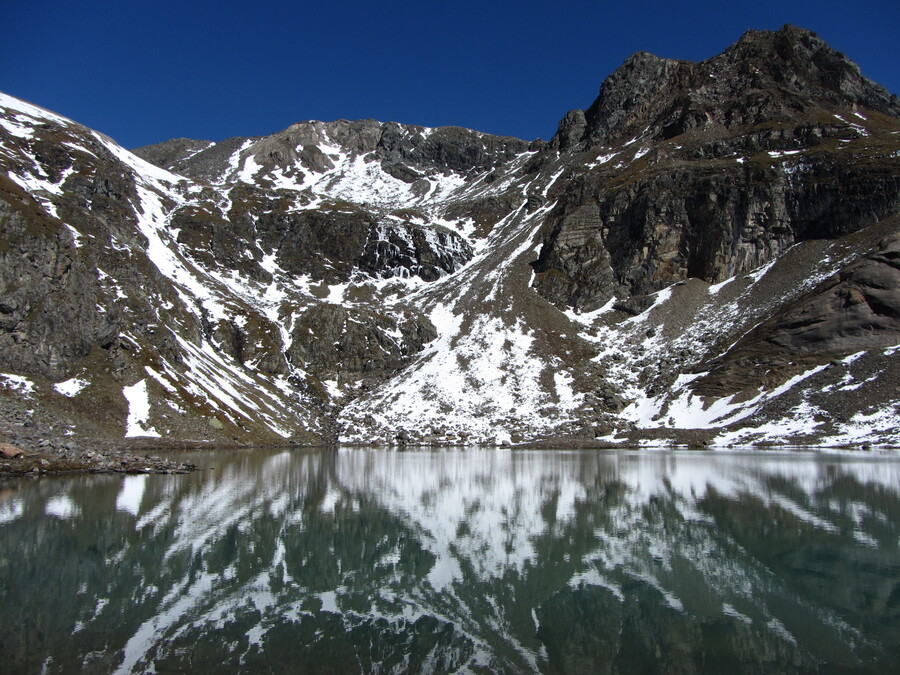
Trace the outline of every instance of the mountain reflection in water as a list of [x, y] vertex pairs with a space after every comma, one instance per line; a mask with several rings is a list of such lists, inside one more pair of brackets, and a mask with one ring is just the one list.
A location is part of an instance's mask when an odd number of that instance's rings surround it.
[[0, 672], [549, 672], [553, 673], [778, 671], [783, 672], [890, 672], [900, 661], [900, 460], [895, 456], [825, 456], [808, 453], [562, 452], [460, 450], [409, 452], [343, 449], [338, 451], [215, 452], [191, 458], [208, 470], [188, 476], [91, 476], [0, 484]]

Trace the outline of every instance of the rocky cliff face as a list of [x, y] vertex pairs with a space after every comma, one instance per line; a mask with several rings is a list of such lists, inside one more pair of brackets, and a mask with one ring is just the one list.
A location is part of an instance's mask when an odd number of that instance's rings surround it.
[[0, 387], [21, 421], [37, 409], [73, 433], [108, 438], [150, 436], [222, 442], [497, 443], [533, 442], [626, 443], [865, 442], [898, 445], [897, 345], [900, 290], [896, 237], [900, 195], [900, 110], [896, 98], [862, 76], [856, 66], [809, 32], [788, 26], [775, 33], [751, 31], [720, 55], [697, 64], [637, 53], [605, 80], [593, 106], [566, 114], [551, 142], [528, 142], [456, 128], [432, 129], [371, 121], [302, 122], [272, 136], [211, 142], [179, 139], [129, 152], [98, 133], [12, 97], [0, 96]]
[[833, 238], [864, 228], [897, 211], [900, 186], [892, 135], [900, 109], [896, 98], [862, 76], [855, 65], [808, 32], [789, 26], [776, 33], [749, 32], [721, 55], [699, 64], [666, 60], [644, 53], [635, 54], [604, 82], [599, 97], [586, 112], [574, 111], [565, 116], [552, 146], [575, 152], [592, 169], [569, 183], [547, 221], [543, 248], [535, 267], [539, 292], [554, 304], [585, 310], [597, 309], [614, 296], [647, 295], [681, 279], [696, 278], [715, 283], [767, 263], [801, 240]]

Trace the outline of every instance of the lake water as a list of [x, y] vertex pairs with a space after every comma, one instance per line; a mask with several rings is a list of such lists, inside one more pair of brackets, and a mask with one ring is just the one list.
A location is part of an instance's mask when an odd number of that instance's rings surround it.
[[218, 451], [190, 456], [206, 470], [185, 476], [85, 476], [0, 483], [0, 673], [153, 672], [425, 672], [593, 673], [672, 672], [900, 672], [900, 457], [890, 456], [756, 453], [458, 450], [405, 452], [367, 449], [331, 451]]

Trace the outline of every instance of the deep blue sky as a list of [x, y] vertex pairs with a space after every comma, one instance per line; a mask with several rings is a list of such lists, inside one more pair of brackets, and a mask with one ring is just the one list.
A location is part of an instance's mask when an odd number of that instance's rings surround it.
[[642, 50], [672, 58], [702, 60], [719, 53], [749, 28], [775, 29], [788, 22], [810, 29], [860, 65], [864, 74], [900, 94], [900, 2], [893, 0], [863, 2], [760, 0], [751, 3], [647, 1], [495, 0], [440, 2], [310, 2], [174, 0], [8, 0], [0, 30], [0, 90], [31, 101], [107, 133], [128, 148], [182, 136], [207, 139], [269, 134], [304, 119], [373, 118], [433, 126], [453, 124], [527, 139], [551, 136], [566, 110], [587, 107], [597, 95], [602, 80], [632, 52]]

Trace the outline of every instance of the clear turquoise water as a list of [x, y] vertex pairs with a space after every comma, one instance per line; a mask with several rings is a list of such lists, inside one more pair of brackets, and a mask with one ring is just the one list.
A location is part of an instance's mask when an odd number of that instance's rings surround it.
[[323, 452], [273, 450], [251, 452], [215, 451], [191, 456], [205, 471], [183, 476], [81, 476], [0, 484], [0, 672], [253, 672], [497, 672], [600, 673], [665, 672], [900, 672], [900, 457], [832, 456], [807, 453], [422, 451], [346, 450]]

